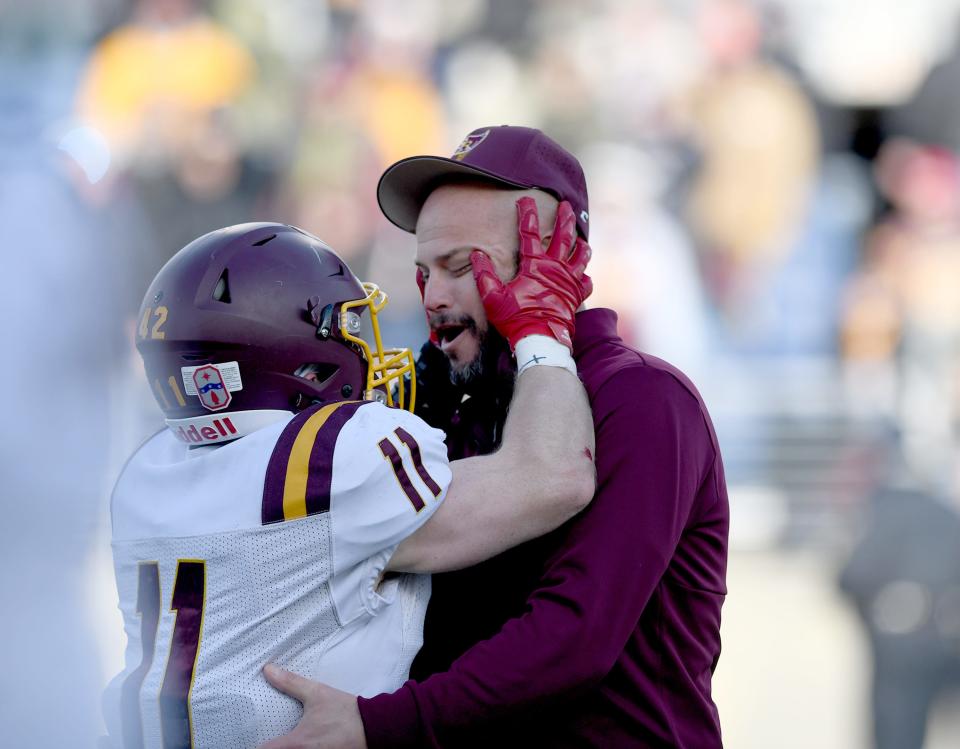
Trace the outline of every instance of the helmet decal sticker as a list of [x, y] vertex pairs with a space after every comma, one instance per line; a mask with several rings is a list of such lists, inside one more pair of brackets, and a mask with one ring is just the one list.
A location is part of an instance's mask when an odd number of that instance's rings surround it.
[[219, 368], [214, 365], [203, 365], [194, 371], [192, 377], [196, 392], [204, 408], [213, 411], [221, 410], [229, 406], [232, 398]]
[[208, 365], [181, 367], [181, 374], [184, 386], [184, 390], [187, 395], [199, 396], [199, 392], [194, 379], [194, 373], [203, 366], [214, 366], [218, 371], [227, 392], [235, 392], [243, 390], [243, 386], [238, 362], [232, 361], [230, 362], [217, 363], [213, 365]]

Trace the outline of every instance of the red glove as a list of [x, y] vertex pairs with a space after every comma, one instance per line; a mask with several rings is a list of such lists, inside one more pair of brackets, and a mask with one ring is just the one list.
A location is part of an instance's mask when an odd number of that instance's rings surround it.
[[499, 278], [489, 257], [481, 251], [475, 249], [471, 254], [473, 273], [488, 320], [508, 341], [512, 350], [522, 338], [534, 334], [545, 335], [555, 339], [572, 350], [575, 312], [592, 291], [592, 282], [584, 272], [591, 253], [590, 246], [576, 235], [576, 218], [570, 205], [565, 201], [560, 203], [552, 239], [546, 251], [542, 247], [536, 203], [531, 197], [522, 197], [517, 202], [520, 241], [519, 268], [516, 276], [505, 285]]

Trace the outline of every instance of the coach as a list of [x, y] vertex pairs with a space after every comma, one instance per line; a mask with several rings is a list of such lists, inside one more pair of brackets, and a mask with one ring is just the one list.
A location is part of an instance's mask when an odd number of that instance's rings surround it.
[[[397, 692], [356, 700], [368, 747], [542, 746], [547, 747], [679, 747], [701, 749], [722, 746], [719, 716], [711, 695], [711, 680], [720, 652], [720, 609], [725, 596], [728, 507], [721, 457], [709, 415], [696, 389], [682, 373], [655, 357], [630, 349], [617, 335], [617, 316], [611, 309], [578, 312], [572, 350], [591, 402], [596, 432], [597, 495], [587, 510], [553, 533], [469, 569], [435, 575], [423, 647], [409, 681]], [[476, 284], [488, 282], [493, 271], [503, 280], [515, 274], [517, 233], [552, 225], [559, 201], [570, 203], [580, 236], [588, 237], [589, 219], [585, 179], [578, 160], [538, 130], [501, 125], [472, 131], [451, 158], [422, 156], [405, 159], [386, 169], [377, 191], [382, 210], [394, 224], [417, 235], [417, 273], [432, 334], [417, 367], [422, 418], [445, 431], [452, 460], [497, 449], [517, 367], [504, 340], [488, 326]], [[327, 737], [294, 745], [336, 746], [336, 722], [358, 721], [356, 709], [343, 710], [345, 696], [289, 674], [277, 674], [273, 682], [305, 703], [299, 737]]]

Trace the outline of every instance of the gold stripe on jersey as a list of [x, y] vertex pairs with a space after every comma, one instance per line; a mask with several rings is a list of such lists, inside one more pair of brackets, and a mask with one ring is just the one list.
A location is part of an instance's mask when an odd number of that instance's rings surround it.
[[324, 406], [307, 420], [301, 428], [291, 449], [284, 483], [283, 502], [283, 511], [284, 521], [307, 517], [307, 488], [311, 455], [319, 432], [330, 416], [338, 409], [349, 402], [344, 401]]

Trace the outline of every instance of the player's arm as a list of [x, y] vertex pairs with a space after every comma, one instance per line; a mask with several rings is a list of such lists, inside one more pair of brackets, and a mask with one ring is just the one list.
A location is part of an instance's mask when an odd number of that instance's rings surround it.
[[585, 507], [593, 496], [595, 486], [593, 421], [588, 401], [569, 352], [574, 314], [590, 291], [590, 279], [583, 274], [590, 248], [575, 236], [575, 218], [568, 204], [562, 202], [550, 247], [542, 248], [534, 200], [525, 197], [518, 202], [521, 248], [519, 272], [508, 284], [501, 283], [487, 257], [476, 251], [472, 259], [478, 286], [490, 321], [508, 340], [517, 355], [519, 374], [499, 450], [491, 455], [452, 462], [453, 479], [443, 503], [419, 530], [401, 543], [389, 564], [391, 570], [415, 572], [441, 572], [471, 565], [556, 528]]
[[451, 462], [453, 478], [444, 500], [429, 521], [402, 542], [389, 563], [389, 570], [412, 572], [441, 572], [472, 565], [557, 527], [588, 505], [594, 491], [593, 426], [588, 402], [579, 379], [562, 368], [533, 366], [519, 377], [500, 449], [496, 454]]

